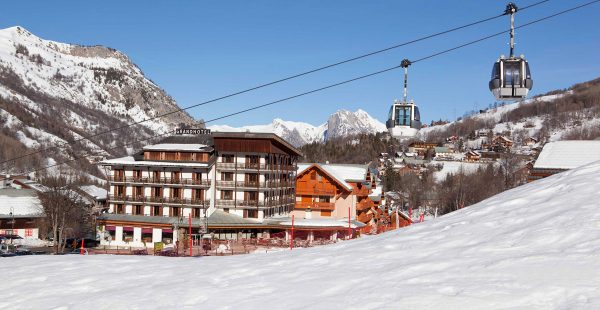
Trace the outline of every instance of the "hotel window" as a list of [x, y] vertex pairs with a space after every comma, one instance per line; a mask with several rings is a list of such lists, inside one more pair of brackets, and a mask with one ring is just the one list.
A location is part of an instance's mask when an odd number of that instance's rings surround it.
[[330, 201], [330, 196], [319, 196], [319, 200], [320, 202], [324, 202], [329, 203]]
[[196, 189], [194, 190], [194, 194], [193, 198], [197, 200], [203, 200], [204, 198], [204, 191], [201, 189]]
[[117, 185], [116, 187], [115, 185], [115, 195], [119, 197], [121, 197], [125, 196], [125, 186], [121, 185]]
[[221, 199], [224, 200], [233, 200], [233, 191], [231, 190], [224, 190], [222, 191], [221, 192]]
[[223, 154], [222, 157], [222, 163], [234, 163], [234, 155], [232, 154]]
[[172, 207], [171, 210], [171, 216], [174, 217], [179, 217], [181, 214], [181, 209], [178, 207]]
[[160, 171], [153, 171], [153, 178], [155, 182], [160, 182], [160, 180], [161, 176]]
[[182, 198], [181, 195], [182, 197], [181, 193], [182, 195], [182, 190], [179, 188], [172, 188], [171, 191], [171, 197], [174, 198]]
[[192, 208], [191, 213], [193, 218], [200, 218], [200, 208]]
[[115, 181], [122, 181], [124, 178], [124, 170], [120, 169], [116, 169], [115, 171], [114, 169], [114, 177]]
[[140, 170], [133, 170], [133, 173], [134, 179], [138, 180], [142, 178], [142, 171]]
[[144, 188], [141, 186], [136, 186], [134, 189], [134, 196], [137, 197], [143, 197], [144, 195]]
[[152, 209], [152, 216], [162, 216], [162, 207], [158, 206], [153, 206]]
[[162, 197], [162, 188], [160, 187], [153, 187], [152, 190], [152, 196], [155, 197]]
[[118, 214], [123, 214], [125, 213], [125, 209], [124, 205], [120, 204], [117, 204], [116, 207], [115, 213]]
[[133, 208], [133, 214], [136, 215], [143, 215], [143, 206], [141, 205], [135, 205]]
[[193, 175], [193, 179], [197, 181], [201, 181], [202, 179], [202, 173], [198, 172], [195, 172]]
[[221, 180], [224, 181], [233, 181], [233, 173], [231, 172], [222, 172], [221, 175]]
[[258, 210], [248, 209], [250, 210], [244, 210], [246, 214], [245, 214], [247, 218], [258, 218]]
[[177, 171], [173, 171], [175, 172], [171, 172], [171, 179], [175, 180], [179, 180], [181, 175], [181, 173]]
[[251, 192], [244, 192], [244, 197], [246, 201], [258, 201], [258, 192], [254, 191], [249, 191]]

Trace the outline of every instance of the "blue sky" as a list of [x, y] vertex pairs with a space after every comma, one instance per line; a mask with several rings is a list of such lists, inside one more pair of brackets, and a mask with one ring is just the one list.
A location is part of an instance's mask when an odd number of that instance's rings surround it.
[[[185, 107], [280, 78], [494, 15], [504, 11], [505, 2], [488, 0], [448, 1], [141, 1], [105, 1], [14, 1], [3, 3], [0, 27], [20, 25], [42, 38], [86, 45], [106, 45], [124, 52], [153, 80]], [[533, 95], [600, 77], [600, 3], [516, 31], [516, 54], [524, 53], [530, 63], [534, 80]], [[500, 54], [508, 54], [507, 36], [496, 38], [416, 64], [410, 68], [409, 95], [420, 107], [423, 120], [451, 119], [477, 107], [482, 109], [494, 101], [487, 87], [492, 64]], [[189, 110], [194, 117], [208, 119], [313, 89], [399, 64], [403, 58], [416, 59], [508, 28], [508, 18], [501, 18], [476, 27], [415, 44], [302, 78]], [[267, 123], [276, 118], [320, 124], [332, 113], [340, 109], [363, 109], [384, 123], [390, 103], [402, 94], [402, 71], [395, 71], [217, 122], [234, 126]], [[517, 13], [517, 25], [588, 1], [554, 1]], [[521, 7], [537, 1], [517, 1]]]

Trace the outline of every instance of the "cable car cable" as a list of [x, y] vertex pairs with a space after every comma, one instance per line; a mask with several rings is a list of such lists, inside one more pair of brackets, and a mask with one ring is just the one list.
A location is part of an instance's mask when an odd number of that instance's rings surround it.
[[[206, 101], [183, 108], [178, 108], [169, 112], [114, 128], [88, 136], [83, 136], [70, 141], [65, 142], [61, 145], [50, 146], [6, 160], [0, 161], [1, 164], [13, 161], [46, 151], [49, 149], [63, 147], [82, 140], [86, 140], [95, 143], [90, 139], [101, 135], [120, 130], [146, 122], [208, 104], [214, 102], [219, 101], [256, 90], [314, 73], [375, 55], [432, 38], [473, 26], [502, 17], [504, 13], [463, 25], [398, 44], [337, 62], [332, 64], [320, 67], [263, 84]], [[544, 3], [551, 0], [542, 0], [519, 9], [524, 10]]]
[[[204, 122], [204, 124], [231, 117], [240, 114], [255, 110], [303, 96], [331, 88], [373, 76], [388, 72], [402, 67], [402, 64], [401, 64], [371, 73], [340, 82], [292, 96], [256, 106], [239, 111], [227, 114]], [[477, 39], [427, 56], [411, 61], [412, 64], [419, 62], [471, 45], [506, 33], [506, 30]], [[600, 0], [595, 0], [540, 18], [514, 28], [516, 29], [523, 28], [560, 15], [588, 6], [595, 3], [600, 2]], [[60, 163], [26, 172], [22, 172], [22, 174], [27, 174], [47, 169], [67, 163], [82, 159], [88, 156], [96, 156], [99, 154], [88, 154], [81, 157]], [[174, 130], [164, 133], [111, 148], [105, 150], [110, 150], [126, 146], [135, 143], [145, 141], [163, 136], [175, 132]]]

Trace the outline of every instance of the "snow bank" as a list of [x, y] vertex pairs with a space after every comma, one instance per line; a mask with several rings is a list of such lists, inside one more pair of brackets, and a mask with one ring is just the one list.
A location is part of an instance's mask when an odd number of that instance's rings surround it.
[[381, 235], [314, 248], [227, 257], [183, 258], [94, 255], [90, 256], [37, 256], [0, 259], [0, 272], [7, 281], [0, 281], [0, 308], [24, 309], [71, 308], [196, 308], [209, 309], [230, 307], [249, 309], [549, 309], [600, 309], [600, 204], [600, 162], [552, 176], [500, 194], [475, 205], [433, 220]]

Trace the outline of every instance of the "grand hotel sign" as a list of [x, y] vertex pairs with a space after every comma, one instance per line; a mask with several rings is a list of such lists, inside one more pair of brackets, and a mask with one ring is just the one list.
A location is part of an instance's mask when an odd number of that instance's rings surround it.
[[209, 129], [176, 129], [176, 130], [175, 134], [180, 135], [209, 135], [211, 134], [211, 130]]

